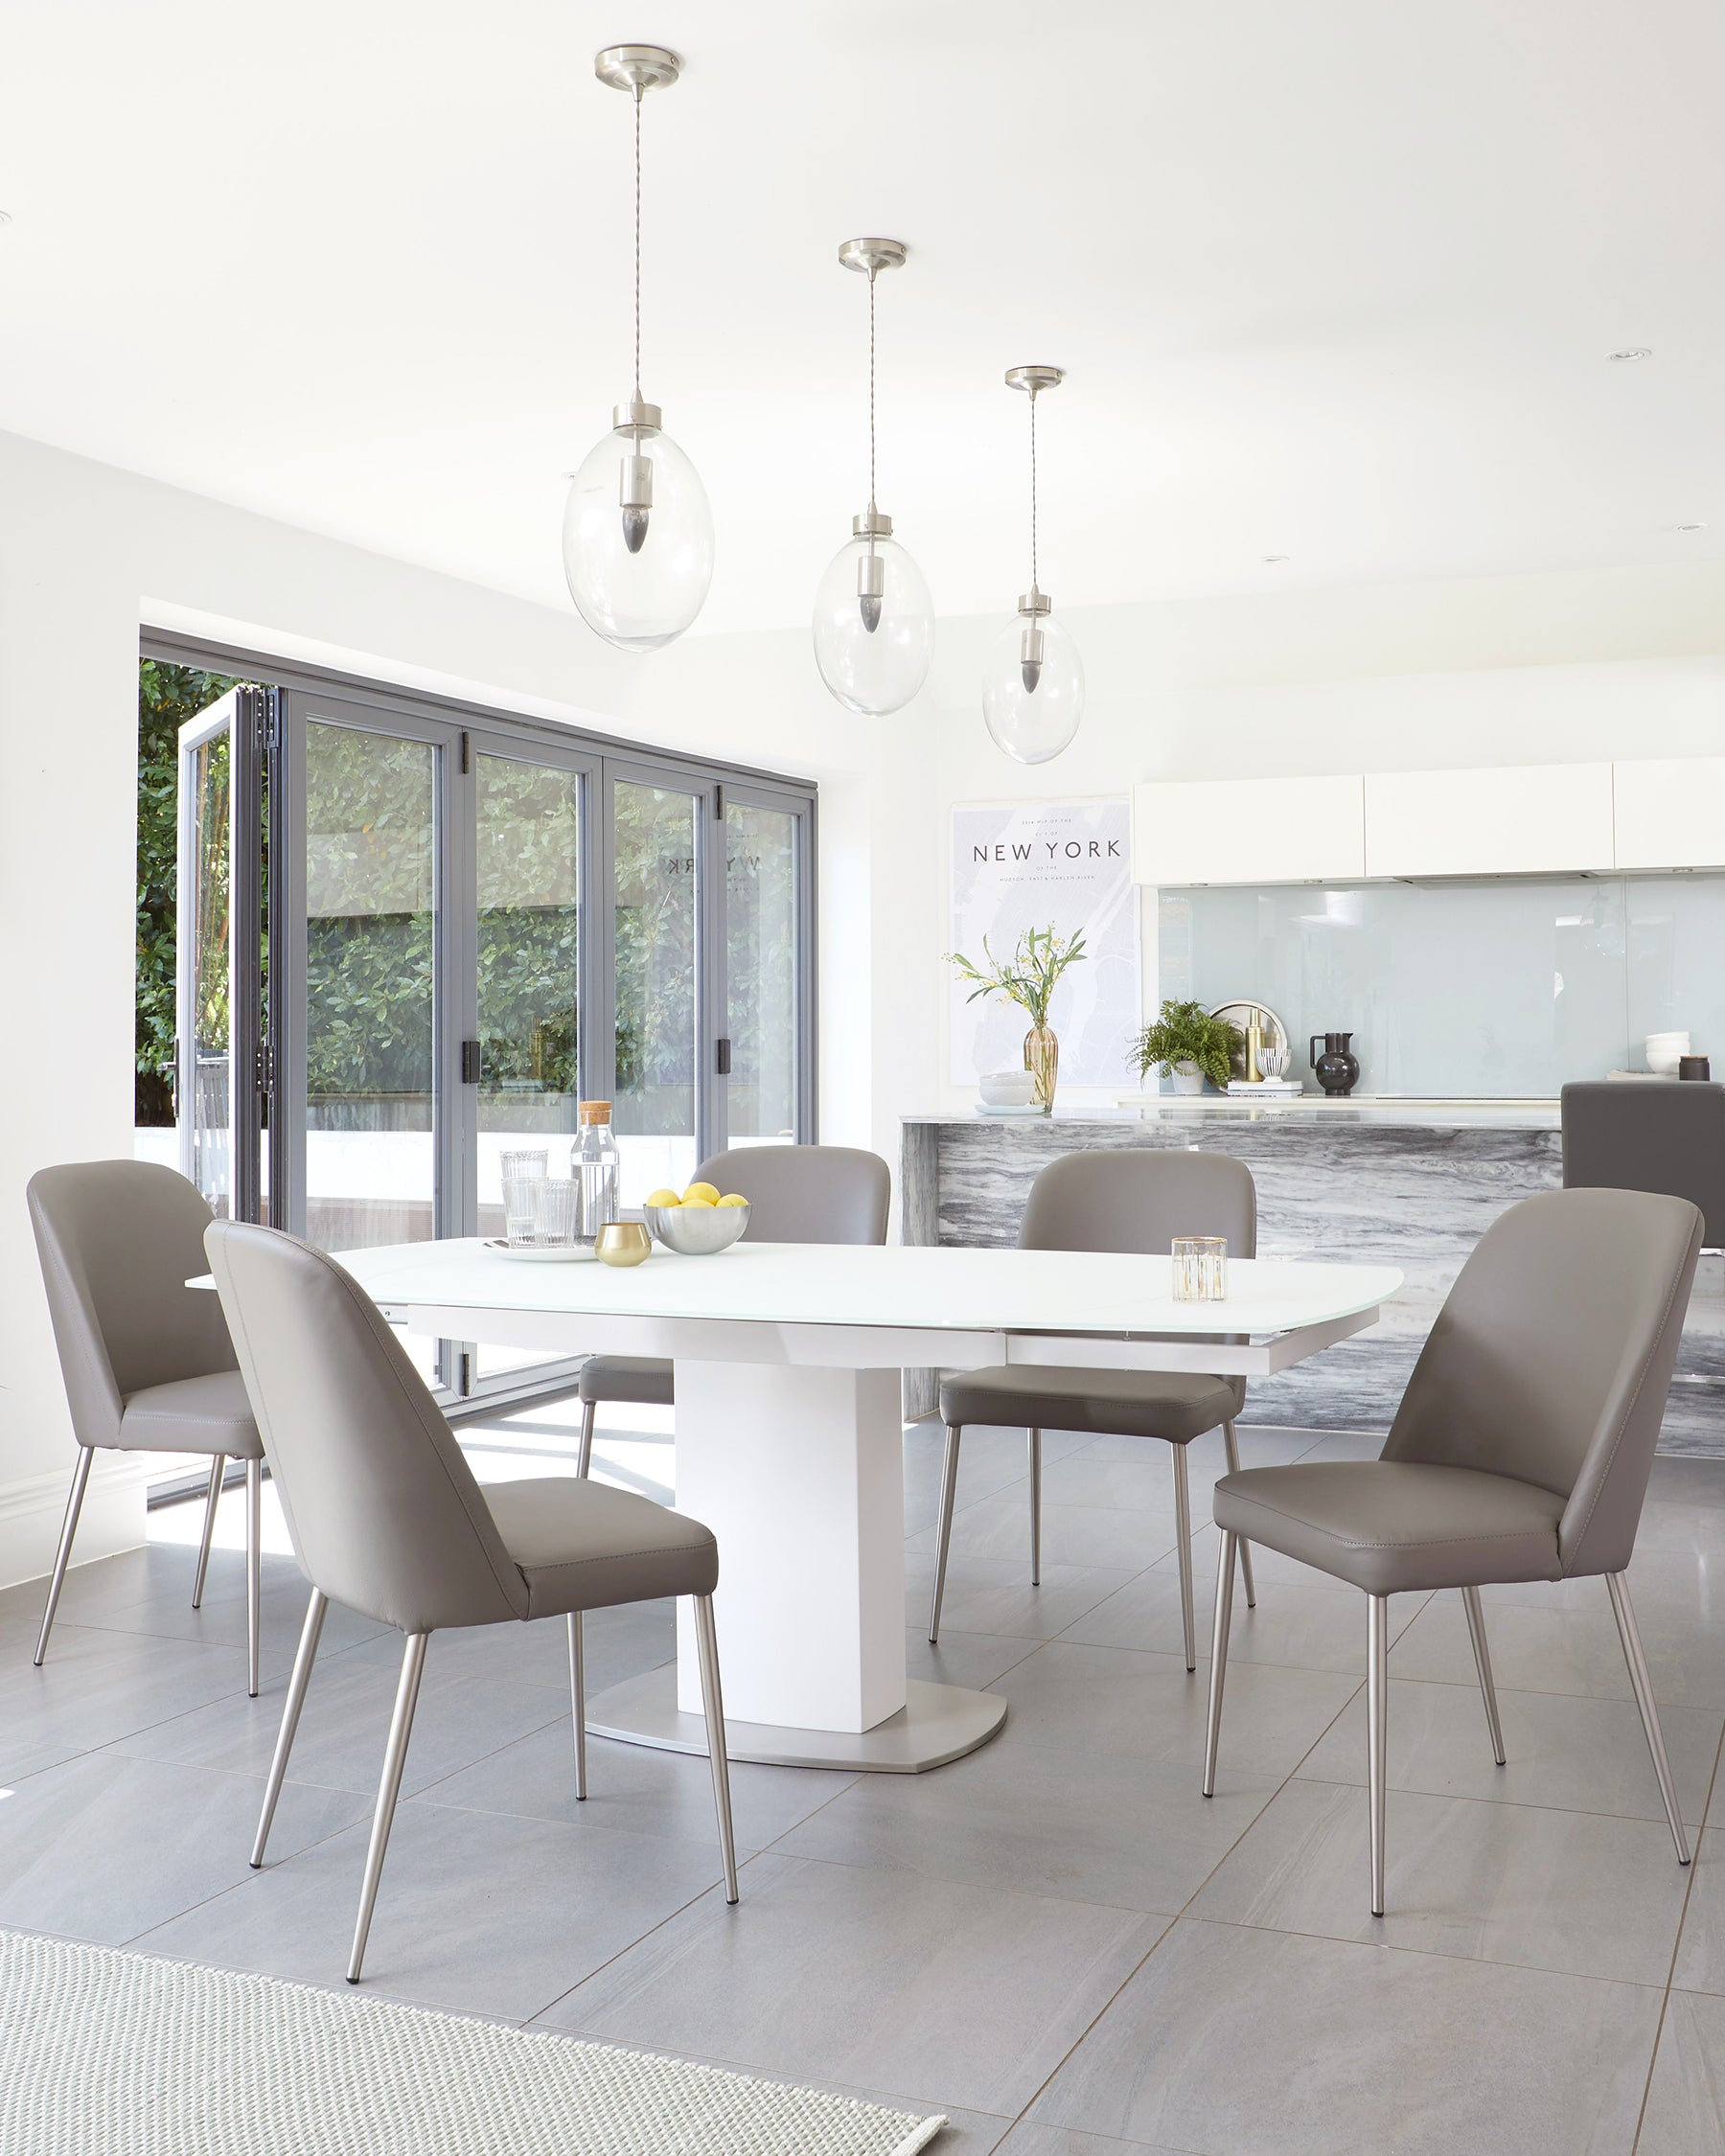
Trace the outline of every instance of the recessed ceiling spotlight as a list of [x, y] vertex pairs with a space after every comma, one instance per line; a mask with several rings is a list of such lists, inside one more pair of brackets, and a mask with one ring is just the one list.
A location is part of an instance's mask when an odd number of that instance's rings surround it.
[[1632, 347], [1613, 351], [1606, 356], [1609, 362], [1614, 363], [1633, 362], [1643, 360], [1652, 356], [1651, 349], [1643, 347]]
[[1281, 554], [1273, 554], [1259, 558], [1264, 565], [1276, 565], [1287, 562], [1291, 558]]
[[1670, 528], [1673, 532], [1681, 534], [1689, 534], [1704, 531], [1709, 527], [1703, 522], [1687, 522], [1674, 525]]

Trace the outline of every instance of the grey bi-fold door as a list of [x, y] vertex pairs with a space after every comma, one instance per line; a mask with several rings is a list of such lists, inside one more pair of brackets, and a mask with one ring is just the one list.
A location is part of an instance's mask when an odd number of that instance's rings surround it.
[[[210, 888], [250, 892], [251, 906], [203, 905], [197, 933], [180, 939], [182, 1144], [213, 1197], [243, 1217], [270, 1219], [330, 1250], [501, 1231], [499, 1155], [510, 1146], [546, 1147], [554, 1173], [565, 1166], [581, 1097], [611, 1099], [628, 1205], [662, 1183], [685, 1184], [700, 1158], [723, 1146], [814, 1137], [813, 790], [628, 750], [561, 728], [353, 684], [293, 678], [229, 692], [199, 741], [182, 737], [181, 895], [193, 861]], [[544, 1356], [406, 1337], [411, 1354], [450, 1402], [486, 1403], [564, 1381], [570, 1373]], [[197, 1034], [199, 985], [219, 971], [227, 985], [227, 1032]]]

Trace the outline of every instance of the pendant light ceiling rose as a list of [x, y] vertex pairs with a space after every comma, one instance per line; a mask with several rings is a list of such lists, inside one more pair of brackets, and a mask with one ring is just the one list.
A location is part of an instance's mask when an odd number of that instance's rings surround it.
[[595, 55], [594, 73], [602, 82], [638, 98], [652, 89], [675, 85], [680, 74], [681, 60], [674, 51], [655, 45], [628, 44], [608, 48]]
[[839, 260], [843, 266], [873, 277], [882, 270], [903, 266], [909, 251], [903, 241], [886, 238], [863, 237], [846, 241], [839, 248]]
[[1065, 369], [1047, 365], [1025, 365], [1011, 368], [1006, 371], [1004, 380], [1007, 386], [1026, 392], [1033, 398], [1038, 392], [1059, 386], [1064, 379]]

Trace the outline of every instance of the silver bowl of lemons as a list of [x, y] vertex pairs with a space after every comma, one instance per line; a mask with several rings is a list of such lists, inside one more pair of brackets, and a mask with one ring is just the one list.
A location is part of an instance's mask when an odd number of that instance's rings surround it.
[[738, 1194], [723, 1194], [712, 1184], [697, 1181], [680, 1194], [669, 1189], [655, 1190], [644, 1204], [644, 1216], [650, 1234], [673, 1251], [682, 1255], [701, 1256], [720, 1253], [736, 1242], [747, 1229], [749, 1212], [748, 1202]]

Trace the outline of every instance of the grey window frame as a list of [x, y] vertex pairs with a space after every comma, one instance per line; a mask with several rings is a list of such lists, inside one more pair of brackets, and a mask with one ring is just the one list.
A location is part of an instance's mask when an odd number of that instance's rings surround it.
[[[476, 1120], [459, 1079], [461, 1044], [478, 1031], [473, 758], [482, 752], [574, 769], [582, 774], [579, 1084], [584, 1096], [610, 1097], [615, 1077], [612, 781], [621, 778], [688, 792], [702, 799], [697, 874], [702, 936], [697, 992], [697, 1158], [721, 1150], [728, 1122], [719, 1043], [726, 1038], [726, 896], [721, 846], [726, 800], [747, 800], [797, 817], [799, 922], [797, 963], [797, 1141], [818, 1139], [817, 916], [818, 788], [813, 780], [661, 748], [486, 703], [457, 699], [145, 626], [139, 656], [254, 680], [281, 694], [241, 700], [257, 729], [243, 750], [246, 770], [267, 768], [270, 791], [269, 896], [271, 952], [265, 1020], [271, 1208], [291, 1227], [303, 1224], [307, 1040], [288, 1014], [303, 1009], [307, 953], [303, 845], [291, 841], [305, 827], [305, 726], [310, 722], [343, 724], [426, 742], [436, 749], [438, 928], [434, 960], [434, 1236], [472, 1234], [477, 1228]], [[569, 1370], [553, 1368], [519, 1386], [499, 1377], [468, 1393], [457, 1344], [442, 1369], [451, 1410], [488, 1412], [568, 1388]]]

